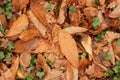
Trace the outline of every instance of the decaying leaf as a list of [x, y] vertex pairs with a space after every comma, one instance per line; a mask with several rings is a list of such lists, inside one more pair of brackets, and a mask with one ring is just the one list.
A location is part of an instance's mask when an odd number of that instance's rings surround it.
[[59, 42], [60, 48], [62, 52], [68, 60], [73, 66], [78, 67], [79, 63], [78, 65], [78, 53], [77, 46], [74, 39], [73, 38], [70, 34], [62, 30], [60, 30], [59, 33]]
[[90, 36], [85, 36], [82, 41], [83, 42], [81, 42], [83, 46], [87, 52], [89, 56], [89, 59], [92, 60], [93, 58], [92, 45], [92, 41]]
[[86, 28], [78, 27], [70, 27], [63, 29], [63, 30], [71, 34], [73, 34], [81, 32], [86, 32], [88, 30]]
[[10, 37], [20, 34], [25, 28], [28, 24], [28, 18], [26, 14], [22, 14], [24, 15], [21, 15], [18, 19], [14, 21], [10, 28], [9, 32], [8, 30], [7, 36]]

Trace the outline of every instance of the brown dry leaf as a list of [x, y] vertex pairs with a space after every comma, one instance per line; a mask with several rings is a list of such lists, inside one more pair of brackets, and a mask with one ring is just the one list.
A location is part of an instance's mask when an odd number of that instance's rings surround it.
[[80, 66], [79, 67], [79, 71], [81, 75], [83, 75], [86, 67], [89, 65], [89, 61], [85, 58], [81, 58], [79, 62]]
[[14, 52], [21, 53], [25, 52], [26, 50], [26, 52], [29, 51], [33, 49], [33, 50], [36, 49], [39, 45], [36, 43], [34, 43], [38, 40], [36, 39], [31, 39], [33, 40], [25, 41], [19, 40], [15, 42], [15, 47]]
[[66, 76], [66, 80], [78, 80], [78, 69], [70, 64], [68, 61], [67, 63]]
[[51, 71], [50, 67], [48, 66], [46, 62], [44, 57], [39, 53], [38, 56], [38, 62], [37, 66], [39, 66], [39, 69], [41, 65], [43, 69], [43, 71], [47, 74], [49, 74]]
[[70, 63], [68, 61], [67, 65], [66, 74], [66, 80], [73, 80], [74, 75], [73, 74], [72, 68], [70, 67], [72, 67]]
[[92, 6], [94, 5], [94, 0], [86, 0], [86, 6], [89, 6], [87, 7]]
[[37, 40], [35, 43], [34, 41], [34, 45], [38, 45], [37, 49], [36, 47], [35, 50], [31, 52], [36, 53], [42, 53], [47, 51], [51, 46], [51, 45], [48, 41], [43, 39], [41, 39]]
[[88, 30], [86, 28], [78, 27], [70, 27], [63, 29], [63, 30], [71, 34], [79, 33], [82, 32], [86, 32]]
[[52, 36], [53, 42], [58, 42], [58, 33], [60, 29], [61, 31], [61, 27], [60, 26], [55, 24], [52, 29]]
[[108, 52], [112, 57], [111, 61], [114, 66], [115, 64], [115, 58], [113, 49], [112, 44], [111, 42], [116, 39], [119, 38], [120, 38], [120, 34], [119, 33], [115, 33], [111, 31], [107, 31], [104, 37], [104, 42], [105, 40], [108, 41], [109, 52], [108, 50]]
[[2, 24], [6, 27], [7, 26], [7, 22], [6, 18], [4, 14], [0, 14], [0, 24]]
[[45, 8], [47, 8], [45, 7], [49, 5], [49, 4], [41, 1], [37, 1], [30, 6], [30, 7], [32, 11], [41, 23], [42, 24], [45, 26], [46, 26], [50, 23], [55, 23], [56, 21], [53, 14], [49, 12], [47, 12]]
[[73, 66], [78, 67], [79, 63], [78, 65], [78, 52], [76, 43], [72, 36], [68, 33], [62, 30], [60, 30], [59, 33], [59, 42], [60, 48], [62, 52], [68, 60]]
[[104, 44], [105, 43], [101, 42], [96, 43], [98, 42], [94, 42], [93, 47], [97, 48], [95, 49], [93, 49], [94, 54], [98, 55], [102, 50], [104, 45]]
[[19, 37], [21, 40], [26, 41], [30, 40], [39, 35], [39, 31], [35, 30], [37, 29], [31, 28], [22, 33], [21, 34]]
[[80, 21], [81, 17], [81, 12], [79, 10], [75, 10], [75, 12], [73, 13], [69, 13], [69, 17], [71, 22], [70, 25], [71, 26], [79, 26]]
[[73, 73], [73, 80], [78, 80], [78, 68], [75, 67], [71, 65], [71, 66]]
[[30, 63], [31, 55], [30, 53], [24, 52], [25, 53], [21, 53], [20, 58], [20, 64], [23, 68], [24, 66], [24, 69], [28, 67]]
[[114, 18], [116, 18], [120, 16], [120, 3], [109, 15], [109, 17]]
[[9, 41], [8, 39], [1, 38], [3, 39], [0, 39], [1, 43], [0, 47], [7, 48], [7, 45]]
[[29, 1], [30, 0], [12, 0], [12, 4], [14, 7], [14, 9], [15, 11], [24, 9], [27, 5]]
[[60, 8], [58, 17], [57, 22], [60, 24], [64, 23], [65, 17], [66, 7], [67, 7], [70, 0], [62, 0], [62, 2]]
[[56, 69], [52, 69], [50, 73], [49, 74], [45, 76], [43, 80], [62, 80], [62, 78], [61, 78], [63, 74], [62, 71], [60, 71]]
[[106, 0], [99, 0], [100, 4], [103, 5], [104, 5]]
[[84, 76], [79, 79], [81, 80], [88, 80], [90, 79], [86, 76]]
[[89, 59], [92, 60], [93, 58], [92, 45], [92, 40], [90, 36], [86, 36], [84, 37], [83, 38], [83, 39], [81, 43], [82, 43], [82, 44], [89, 56]]
[[10, 37], [20, 34], [25, 28], [28, 24], [28, 18], [26, 14], [22, 14], [24, 15], [21, 15], [18, 19], [13, 22], [11, 26], [9, 32], [8, 30], [7, 36]]
[[[31, 10], [30, 9], [27, 13], [30, 19], [34, 25], [35, 27], [42, 35], [43, 36], [45, 37], [47, 29], [46, 28], [43, 24], [39, 21]], [[44, 20], [43, 18], [42, 20]]]
[[3, 75], [5, 80], [15, 80], [16, 73], [18, 69], [19, 63], [19, 56], [15, 57], [15, 55], [12, 60], [12, 67], [11, 65], [10, 69], [7, 70]]
[[117, 45], [116, 41], [112, 41], [114, 42], [112, 44], [115, 55], [119, 56], [120, 58], [120, 46], [118, 45]]
[[101, 78], [105, 75], [104, 74], [102, 70], [99, 66], [95, 65], [95, 71], [93, 75], [93, 76], [97, 78]]
[[86, 17], [91, 19], [93, 17], [97, 15], [98, 11], [98, 9], [93, 7], [88, 7], [84, 9], [84, 13], [86, 16]]
[[92, 65], [88, 65], [90, 66], [85, 70], [85, 73], [91, 76], [94, 74], [95, 70], [95, 64], [92, 63]]
[[106, 40], [110, 43], [114, 40], [120, 38], [120, 33], [116, 33], [111, 31], [107, 31], [104, 37], [104, 40]]
[[88, 67], [88, 69], [86, 69], [85, 73], [86, 71], [86, 75], [87, 74], [91, 77], [101, 78], [105, 75], [104, 74], [101, 68], [93, 63], [93, 64]]

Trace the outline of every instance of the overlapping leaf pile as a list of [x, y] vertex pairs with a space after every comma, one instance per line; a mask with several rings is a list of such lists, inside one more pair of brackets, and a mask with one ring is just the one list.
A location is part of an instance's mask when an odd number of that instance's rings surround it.
[[119, 80], [120, 78], [120, 0], [1, 0], [0, 3], [0, 80]]

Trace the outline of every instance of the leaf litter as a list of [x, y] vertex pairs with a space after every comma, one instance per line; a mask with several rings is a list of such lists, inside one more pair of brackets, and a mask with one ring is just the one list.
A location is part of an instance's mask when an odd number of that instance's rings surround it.
[[120, 71], [120, 0], [1, 0], [0, 3], [0, 80], [120, 80]]

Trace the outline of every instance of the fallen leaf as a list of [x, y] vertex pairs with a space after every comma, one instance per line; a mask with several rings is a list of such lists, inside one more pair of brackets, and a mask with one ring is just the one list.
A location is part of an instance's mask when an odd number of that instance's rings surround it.
[[118, 5], [109, 15], [109, 17], [114, 18], [116, 18], [120, 16], [120, 5]]
[[70, 0], [62, 0], [62, 2], [60, 8], [58, 17], [57, 22], [60, 24], [64, 23], [65, 17], [66, 7], [67, 7]]
[[[30, 19], [34, 25], [35, 27], [42, 35], [43, 36], [45, 37], [47, 29], [46, 28], [43, 24], [39, 21], [31, 10], [30, 9], [27, 13]], [[43, 20], [44, 20], [44, 19], [43, 18]]]
[[46, 62], [44, 57], [39, 53], [38, 56], [38, 62], [37, 66], [39, 66], [38, 70], [40, 67], [41, 65], [43, 69], [43, 71], [47, 74], [49, 74], [51, 71], [50, 67], [48, 66]]
[[81, 58], [79, 62], [79, 66], [80, 65], [78, 69], [79, 69], [80, 74], [83, 75], [87, 66], [89, 65], [89, 61], [85, 58]]
[[7, 34], [8, 37], [10, 37], [20, 34], [22, 31], [23, 33], [23, 31], [28, 24], [28, 18], [26, 14], [22, 14], [24, 15], [21, 15], [18, 19], [14, 21], [10, 28], [10, 29]]
[[73, 80], [73, 75], [74, 77], [72, 67], [70, 63], [68, 61], [67, 65], [66, 74], [66, 80]]
[[86, 28], [78, 27], [70, 27], [63, 29], [63, 30], [71, 34], [73, 34], [81, 32], [86, 32], [88, 30]]
[[24, 9], [27, 5], [29, 1], [30, 0], [12, 0], [12, 4], [14, 7], [14, 9], [15, 11]]
[[3, 24], [6, 28], [7, 24], [7, 20], [4, 14], [0, 14], [0, 24]]
[[36, 29], [32, 28], [30, 29], [29, 29], [22, 33], [21, 34], [19, 37], [21, 40], [26, 41], [30, 40], [39, 35], [39, 33]]
[[3, 75], [5, 79], [6, 80], [15, 80], [15, 77], [18, 69], [19, 63], [19, 56], [15, 57], [13, 57], [12, 62], [12, 67], [11, 65], [10, 69], [7, 70]]
[[[45, 76], [43, 80], [62, 80], [58, 78], [61, 77], [63, 75], [62, 71], [56, 70], [58, 69], [54, 69], [52, 70], [51, 71], [48, 75]], [[54, 79], [57, 78], [59, 79]]]
[[88, 80], [90, 79], [86, 76], [84, 76], [79, 79], [81, 80]]
[[39, 46], [36, 48], [35, 49], [35, 50], [31, 52], [33, 53], [42, 53], [47, 51], [51, 46], [51, 45], [47, 40], [39, 39], [41, 40], [37, 40], [37, 41], [33, 43]]
[[92, 40], [90, 36], [85, 36], [82, 41], [81, 44], [82, 42], [82, 44], [89, 56], [89, 59], [92, 60], [93, 59], [92, 46]]
[[25, 53], [21, 53], [20, 58], [20, 64], [24, 69], [28, 67], [30, 65], [31, 55], [30, 53], [24, 52]]
[[70, 34], [62, 30], [60, 30], [59, 33], [59, 42], [60, 48], [62, 52], [68, 60], [73, 66], [78, 67], [79, 63], [78, 65], [78, 53], [77, 46], [74, 39], [73, 38]]

